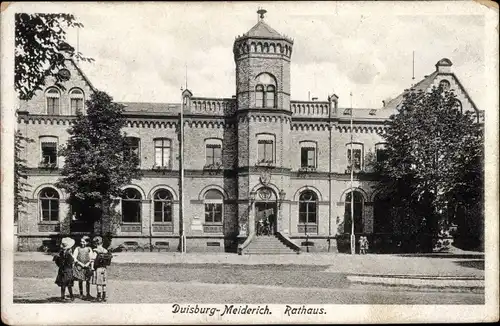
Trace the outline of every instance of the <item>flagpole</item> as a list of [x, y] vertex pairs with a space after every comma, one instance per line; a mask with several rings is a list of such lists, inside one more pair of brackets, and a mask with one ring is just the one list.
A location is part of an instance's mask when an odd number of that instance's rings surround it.
[[180, 139], [179, 151], [180, 151], [179, 155], [180, 165], [180, 176], [179, 191], [180, 195], [179, 218], [179, 225], [180, 245], [181, 253], [185, 253], [186, 249], [184, 230], [184, 119], [183, 115], [184, 107], [184, 101], [183, 96], [181, 91], [181, 98], [180, 121], [180, 125], [179, 129], [180, 135], [179, 139]]
[[353, 180], [354, 163], [353, 142], [353, 118], [352, 95], [352, 91], [350, 94], [351, 105], [350, 124], [350, 145], [351, 159], [350, 180], [350, 184], [351, 192], [350, 190], [351, 198], [351, 235], [350, 239], [351, 245], [351, 254], [354, 255], [355, 253], [355, 249], [354, 218], [353, 210], [354, 208], [354, 203]]

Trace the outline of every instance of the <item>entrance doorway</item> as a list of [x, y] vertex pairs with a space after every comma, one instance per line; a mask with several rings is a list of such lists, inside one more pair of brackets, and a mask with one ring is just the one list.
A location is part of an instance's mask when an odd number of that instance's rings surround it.
[[277, 222], [276, 218], [277, 210], [277, 205], [275, 201], [271, 202], [255, 202], [255, 220], [256, 224], [255, 228], [257, 236], [274, 235], [277, 230]]

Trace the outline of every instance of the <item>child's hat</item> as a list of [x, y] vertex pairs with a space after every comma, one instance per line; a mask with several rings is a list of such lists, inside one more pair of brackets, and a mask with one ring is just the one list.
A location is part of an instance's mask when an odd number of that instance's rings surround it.
[[98, 236], [97, 236], [93, 238], [93, 243], [100, 244], [104, 243], [103, 242], [102, 237]]
[[75, 243], [75, 240], [71, 239], [73, 238], [66, 237], [61, 240], [61, 248], [64, 249], [68, 249], [73, 247]]

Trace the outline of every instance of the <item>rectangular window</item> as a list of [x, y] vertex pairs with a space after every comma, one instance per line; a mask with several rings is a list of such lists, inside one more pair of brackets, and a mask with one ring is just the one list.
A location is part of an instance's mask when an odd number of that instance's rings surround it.
[[222, 203], [206, 203], [205, 206], [205, 222], [210, 223], [221, 223], [222, 221]]
[[47, 100], [47, 114], [52, 115], [57, 115], [59, 112], [59, 98], [57, 97], [48, 97]]
[[353, 160], [351, 160], [351, 148], [348, 148], [347, 151], [348, 163], [349, 167], [353, 167], [354, 171], [358, 171], [361, 170], [362, 164], [362, 149], [360, 148], [353, 147], [352, 151], [353, 153]]
[[140, 161], [140, 140], [139, 138], [131, 137], [127, 137], [126, 140], [127, 143], [124, 155], [126, 160], [131, 158], [135, 158], [139, 163]]
[[155, 201], [154, 204], [154, 221], [157, 222], [172, 222], [172, 207], [171, 202], [163, 201]]
[[72, 98], [71, 101], [70, 105], [71, 109], [71, 113], [76, 116], [76, 112], [81, 111], [79, 112], [83, 112], [83, 99], [79, 98]]
[[315, 167], [315, 148], [307, 147], [302, 147], [301, 150], [301, 167]]
[[40, 199], [41, 203], [42, 221], [47, 222], [56, 221], [58, 220], [58, 216], [59, 204], [58, 200], [48, 199]]
[[155, 166], [164, 167], [170, 167], [171, 148], [171, 144], [170, 140], [166, 139], [159, 139], [154, 141], [155, 147]]
[[273, 141], [271, 140], [258, 140], [258, 162], [261, 163], [270, 163], [274, 162], [273, 147]]
[[57, 164], [57, 143], [55, 142], [42, 142], [41, 144], [42, 158], [42, 163], [45, 164]]
[[387, 158], [387, 152], [385, 146], [385, 144], [376, 144], [375, 147], [376, 152], [376, 156], [377, 162], [381, 162], [386, 160]]
[[206, 164], [209, 165], [213, 165], [222, 164], [222, 152], [221, 145], [215, 144], [207, 144], [206, 147]]

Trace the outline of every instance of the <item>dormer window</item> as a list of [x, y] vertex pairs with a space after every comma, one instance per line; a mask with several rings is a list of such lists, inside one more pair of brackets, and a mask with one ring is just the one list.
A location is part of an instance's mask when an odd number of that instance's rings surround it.
[[48, 115], [58, 115], [60, 106], [59, 104], [60, 100], [60, 92], [57, 88], [53, 87], [50, 87], [46, 92], [46, 111]]
[[274, 77], [267, 73], [263, 73], [257, 76], [257, 84], [255, 90], [256, 93], [255, 96], [256, 101], [255, 106], [259, 108], [276, 108], [276, 83]]
[[84, 94], [82, 90], [78, 89], [74, 89], [70, 91], [70, 109], [71, 115], [76, 115], [78, 111], [79, 112], [83, 113]]

